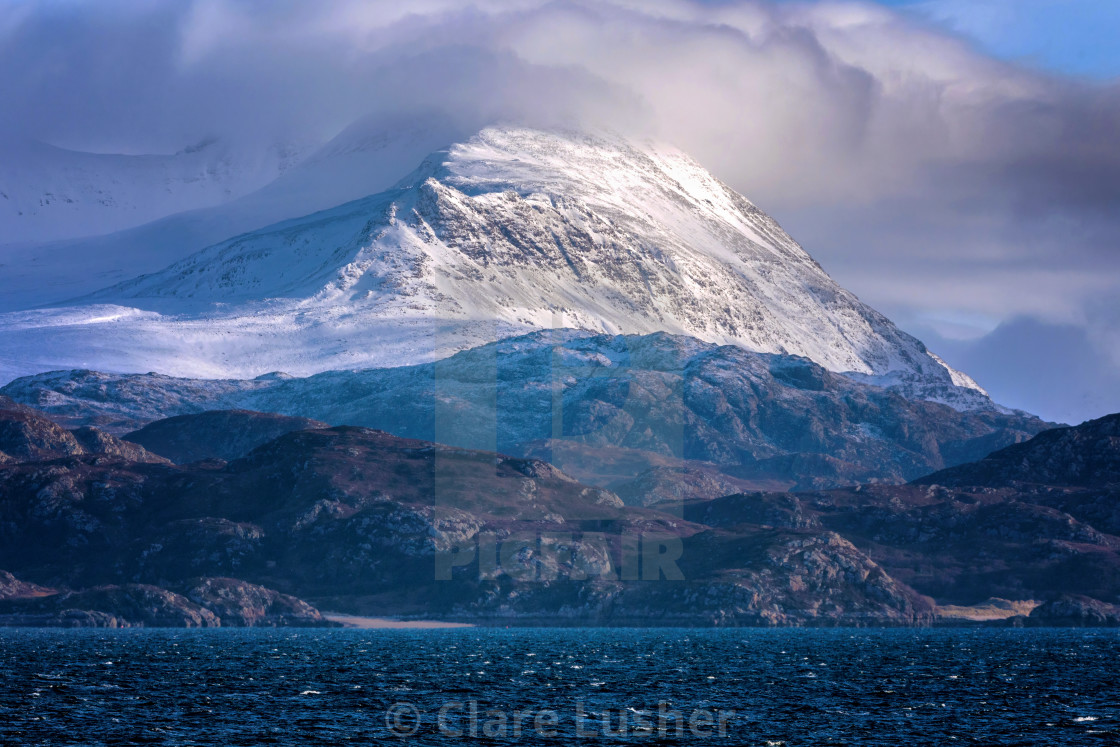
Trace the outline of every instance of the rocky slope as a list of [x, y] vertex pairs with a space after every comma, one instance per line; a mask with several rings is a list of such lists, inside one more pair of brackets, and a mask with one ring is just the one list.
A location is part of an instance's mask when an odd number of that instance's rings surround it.
[[36, 598], [37, 597], [51, 595], [57, 591], [21, 580], [6, 571], [0, 571], [0, 600]]
[[[1089, 620], [1110, 624], [1109, 609], [1120, 597], [1120, 485], [1113, 478], [1120, 466], [1120, 441], [1112, 436], [1119, 418], [1112, 416], [1077, 426], [1046, 431], [1027, 442], [997, 452], [984, 460], [923, 478], [906, 486], [877, 485], [802, 494], [750, 493], [685, 504], [684, 519], [723, 528], [758, 523], [779, 527], [821, 528], [837, 532], [854, 543], [895, 579], [945, 604], [976, 605], [994, 596], [1009, 600], [1044, 600], [1026, 624], [1090, 624]], [[1056, 602], [1071, 594], [1081, 602]], [[979, 484], [967, 485], [968, 477], [977, 478]]]
[[[1012, 612], [1041, 604], [1023, 624], [1107, 624], [1109, 608], [1120, 596], [1120, 516], [1113, 487], [879, 485], [801, 493], [755, 492], [644, 507], [627, 505], [611, 491], [582, 484], [548, 463], [398, 437], [365, 428], [334, 427], [289, 432], [228, 463], [210, 460], [182, 466], [82, 455], [0, 466], [0, 565], [51, 596], [7, 601], [0, 608], [12, 624], [211, 624], [202, 609], [225, 625], [316, 623], [314, 606], [357, 614], [435, 616], [486, 623], [756, 625], [892, 625], [936, 621], [938, 604], [966, 606], [1001, 597]], [[91, 589], [80, 606], [52, 589]], [[1100, 454], [1102, 468], [1120, 462], [1120, 450]], [[1055, 438], [1044, 434], [1033, 441], [1035, 449]], [[1071, 608], [1062, 595], [1084, 598]]]
[[[59, 588], [90, 588], [89, 597], [14, 602], [4, 609], [11, 624], [211, 624], [201, 607], [226, 624], [260, 624], [313, 614], [283, 593], [347, 613], [442, 615], [459, 619], [614, 624], [649, 622], [703, 624], [909, 624], [930, 616], [929, 602], [897, 582], [854, 546], [829, 532], [813, 529], [776, 532], [756, 526], [731, 532], [683, 520], [662, 512], [628, 507], [613, 493], [577, 482], [546, 463], [404, 439], [359, 427], [293, 431], [228, 464], [210, 461], [178, 466], [79, 456], [0, 467], [0, 564], [31, 580]], [[638, 545], [648, 539], [656, 554], [681, 542], [680, 564], [655, 564]], [[446, 581], [437, 580], [438, 563], [449, 563]], [[143, 612], [133, 601], [139, 594], [153, 603]], [[251, 583], [278, 593], [245, 589]], [[449, 560], [464, 551], [463, 563]]]
[[202, 578], [188, 582], [181, 591], [185, 597], [217, 614], [221, 625], [228, 627], [321, 627], [331, 625], [317, 609], [300, 599], [267, 588], [231, 578]]
[[1120, 627], [1120, 605], [1111, 604], [1079, 595], [1063, 595], [1057, 599], [1052, 600], [1035, 608], [1024, 623], [1029, 626], [1048, 627]]
[[392, 190], [233, 238], [170, 266], [61, 307], [0, 315], [0, 344], [11, 376], [79, 366], [121, 371], [159, 370], [200, 377], [249, 377], [277, 369], [302, 374], [360, 366], [413, 364], [528, 330], [564, 326], [614, 333], [672, 332], [764, 353], [802, 356], [833, 372], [895, 388], [910, 398], [944, 402], [963, 410], [992, 410], [995, 406], [970, 378], [951, 369], [916, 340], [836, 284], [776, 222], [678, 150], [603, 136], [489, 127], [473, 137], [433, 154]]
[[85, 426], [72, 430], [67, 430], [33, 409], [16, 403], [5, 397], [0, 396], [0, 464], [48, 459], [58, 457], [95, 454], [116, 457], [137, 462], [161, 462], [166, 460], [147, 451], [140, 445], [120, 439], [110, 434], [89, 426]]
[[332, 625], [314, 608], [301, 600], [266, 588], [229, 578], [201, 578], [186, 584], [182, 594], [147, 584], [106, 585], [78, 591], [55, 591], [24, 583], [17, 594], [0, 594], [0, 626], [49, 627], [103, 627], [114, 628], [137, 627], [328, 627]]
[[14, 626], [59, 627], [182, 627], [190, 628], [220, 627], [220, 620], [213, 612], [177, 594], [154, 586], [141, 584], [110, 585], [74, 592], [65, 592], [33, 600], [11, 601], [0, 603], [0, 623]]
[[[244, 408], [380, 429], [403, 436], [537, 457], [551, 462], [583, 480], [605, 485], [636, 479], [651, 467], [695, 467], [733, 487], [822, 488], [873, 480], [899, 482], [984, 456], [993, 449], [1021, 441], [1046, 427], [1030, 415], [989, 410], [961, 412], [942, 404], [907, 399], [897, 392], [836, 375], [804, 358], [756, 353], [672, 335], [618, 336], [561, 331], [534, 333], [465, 351], [437, 363], [396, 368], [330, 372], [306, 378], [272, 375], [250, 380], [191, 380], [150, 374], [116, 375], [84, 371], [57, 372], [16, 380], [0, 392], [76, 424], [84, 419], [123, 431], [161, 417], [221, 408]], [[710, 487], [698, 484], [688, 497], [714, 497]], [[151, 428], [173, 428], [175, 421]]]
[[799, 494], [742, 494], [684, 506], [684, 519], [728, 528], [752, 524], [830, 530], [848, 539], [895, 580], [946, 605], [975, 605], [993, 597], [1015, 600], [1048, 600], [1068, 592], [1107, 601], [1120, 598], [1120, 529], [1114, 523], [1094, 522], [1096, 517], [1059, 497], [978, 488], [932, 489], [921, 486], [868, 486], [863, 488]]

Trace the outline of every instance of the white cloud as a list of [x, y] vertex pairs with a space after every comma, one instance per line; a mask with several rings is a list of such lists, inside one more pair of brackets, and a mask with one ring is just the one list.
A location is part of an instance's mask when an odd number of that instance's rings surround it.
[[[365, 114], [407, 109], [440, 109], [469, 124], [510, 117], [538, 124], [585, 124], [655, 134], [680, 146], [778, 218], [843, 282], [884, 311], [915, 319], [945, 314], [1004, 319], [1023, 314], [1063, 322], [1102, 318], [1087, 298], [1120, 293], [1120, 87], [1062, 79], [984, 57], [972, 44], [879, 6], [861, 3], [773, 4], [757, 0], [711, 3], [682, 0], [512, 0], [390, 2], [206, 0], [149, 2], [48, 0], [0, 6], [0, 100], [0, 127], [74, 146], [172, 151], [213, 132], [230, 138], [327, 137]], [[1100, 346], [1117, 345], [1112, 336], [1097, 334]]]

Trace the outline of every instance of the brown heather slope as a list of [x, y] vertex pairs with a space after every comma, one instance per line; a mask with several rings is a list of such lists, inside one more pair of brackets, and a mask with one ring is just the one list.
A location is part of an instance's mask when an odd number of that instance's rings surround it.
[[[1120, 600], [1120, 512], [1116, 487], [1093, 476], [1085, 485], [1025, 484], [1015, 479], [983, 486], [881, 485], [802, 493], [755, 492], [682, 502], [677, 498], [696, 488], [719, 490], [711, 474], [666, 467], [648, 482], [650, 494], [627, 496], [635, 504], [668, 494], [674, 501], [647, 507], [626, 505], [609, 490], [582, 484], [546, 462], [436, 444], [355, 426], [291, 431], [230, 462], [210, 461], [181, 466], [84, 455], [0, 466], [0, 566], [30, 581], [58, 588], [146, 584], [215, 600], [240, 584], [266, 586], [270, 594], [241, 591], [233, 619], [284, 619], [271, 594], [291, 595], [339, 612], [526, 624], [835, 625], [909, 625], [936, 621], [936, 604], [973, 605], [997, 598], [1040, 602], [1029, 624], [1108, 624], [1110, 606]], [[1091, 475], [1108, 475], [1120, 458], [1114, 441], [1066, 433], [1058, 443], [1084, 438], [1094, 446]], [[1055, 437], [1045, 433], [1020, 448], [1042, 451]], [[685, 492], [673, 492], [674, 473], [688, 481]], [[197, 578], [227, 579], [198, 591]], [[633, 549], [643, 533], [650, 545]]]
[[[771, 625], [910, 624], [929, 617], [931, 604], [894, 579], [844, 538], [820, 529], [777, 530], [753, 526], [730, 532], [652, 510], [625, 506], [612, 492], [579, 483], [547, 463], [405, 439], [369, 429], [344, 427], [289, 432], [235, 461], [173, 466], [82, 455], [0, 468], [0, 564], [31, 580], [70, 588], [141, 585], [184, 591], [190, 600], [207, 600], [190, 579], [219, 577], [261, 586], [352, 613], [435, 615], [465, 620], [587, 624]], [[664, 572], [627, 548], [644, 533], [668, 544], [682, 543], [679, 564]], [[466, 561], [445, 581], [435, 579], [437, 555], [462, 550]], [[475, 554], [478, 541], [503, 547], [480, 565]], [[658, 571], [656, 580], [627, 578], [631, 568]], [[685, 578], [670, 579], [678, 566]], [[261, 608], [243, 600], [239, 608]]]

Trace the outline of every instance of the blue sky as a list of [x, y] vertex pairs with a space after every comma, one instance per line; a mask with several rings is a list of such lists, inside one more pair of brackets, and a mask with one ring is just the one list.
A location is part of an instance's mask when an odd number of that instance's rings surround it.
[[880, 4], [899, 8], [930, 20], [972, 40], [991, 55], [1059, 73], [1106, 79], [1120, 76], [1120, 0], [877, 0]]

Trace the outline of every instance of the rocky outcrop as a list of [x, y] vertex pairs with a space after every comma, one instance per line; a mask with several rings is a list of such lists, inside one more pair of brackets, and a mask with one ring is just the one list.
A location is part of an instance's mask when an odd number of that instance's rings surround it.
[[993, 597], [1016, 600], [1047, 599], [1067, 592], [1103, 600], [1120, 596], [1120, 538], [1108, 525], [1095, 523], [1105, 498], [1092, 491], [1087, 499], [1063, 489], [1031, 493], [981, 488], [948, 488], [937, 486], [865, 486], [858, 488], [797, 494], [751, 493], [684, 505], [685, 520], [740, 532], [750, 525], [806, 529], [821, 528], [838, 533], [883, 568], [892, 578], [946, 606], [971, 606]]
[[57, 592], [55, 590], [24, 581], [5, 571], [0, 571], [0, 600], [35, 598], [52, 595]]
[[118, 438], [111, 434], [90, 426], [82, 426], [70, 432], [81, 446], [85, 454], [111, 456], [134, 462], [164, 463], [169, 460], [161, 455], [155, 454], [145, 449], [142, 445]]
[[135, 544], [143, 541], [150, 531], [147, 520], [142, 518], [149, 510], [157, 511], [168, 484], [182, 476], [175, 468], [166, 464], [139, 463], [97, 456], [80, 456], [41, 462], [25, 462], [0, 468], [0, 565], [16, 572], [31, 571], [37, 580], [55, 586], [76, 588], [134, 580], [106, 570], [114, 568], [122, 569], [126, 560], [141, 551]]
[[1120, 606], [1078, 595], [1064, 595], [1059, 598], [1045, 603], [1035, 608], [1026, 620], [1026, 625], [1040, 627], [1120, 627]]
[[30, 408], [4, 408], [4, 403], [0, 400], [0, 452], [6, 455], [10, 461], [33, 461], [86, 453], [85, 449], [70, 432]]
[[223, 627], [327, 627], [333, 625], [323, 618], [319, 611], [303, 600], [261, 586], [230, 578], [202, 578], [189, 583], [183, 589], [184, 596], [218, 615]]
[[[635, 621], [643, 618], [671, 623], [705, 622], [716, 626], [845, 626], [925, 624], [933, 619], [934, 602], [897, 581], [849, 542], [835, 533], [769, 531], [746, 530], [729, 537], [710, 532], [685, 542], [681, 571], [690, 582], [676, 585], [666, 582], [631, 588], [616, 605], [617, 614]], [[699, 575], [703, 581], [690, 580]]]
[[1088, 600], [1085, 614], [1043, 610], [1037, 619], [1094, 621], [1095, 601], [1120, 599], [1120, 521], [1115, 492], [1106, 487], [1039, 486], [1016, 488], [875, 485], [795, 494], [757, 490], [701, 500], [688, 491], [706, 489], [713, 465], [693, 469], [665, 457], [646, 485], [655, 492], [661, 478], [681, 475], [688, 489], [652, 506], [625, 505], [614, 492], [579, 482], [547, 462], [436, 444], [354, 426], [288, 432], [233, 461], [212, 460], [183, 465], [129, 461], [121, 456], [81, 455], [0, 466], [0, 567], [54, 588], [90, 590], [5, 601], [8, 624], [93, 625], [319, 625], [318, 607], [366, 615], [425, 615], [479, 622], [550, 624], [783, 625], [915, 625], [939, 621], [935, 605], [969, 607], [994, 597], [1013, 600], [1055, 599], [1070, 593]]
[[[612, 492], [579, 483], [548, 463], [404, 439], [360, 427], [292, 431], [232, 462], [200, 463], [178, 467], [81, 456], [44, 463], [22, 463], [0, 471], [0, 561], [70, 587], [112, 583], [94, 592], [67, 592], [51, 602], [9, 610], [9, 614], [55, 615], [54, 625], [79, 625], [74, 609], [89, 613], [85, 623], [110, 625], [215, 624], [208, 618], [190, 618], [178, 596], [146, 598], [152, 610], [132, 601], [140, 589], [170, 588], [224, 625], [320, 625], [321, 615], [297, 595], [329, 599], [350, 611], [381, 614], [423, 606], [430, 613], [470, 619], [566, 620], [574, 624], [638, 624], [643, 617], [669, 624], [728, 625], [914, 623], [924, 615], [917, 598], [848, 542], [806, 522], [790, 522], [784, 535], [757, 524], [718, 529], [653, 510], [627, 506]], [[651, 536], [683, 544], [683, 578], [627, 579], [624, 542]], [[449, 584], [436, 582], [434, 570], [439, 553], [477, 552]], [[509, 571], [511, 563], [531, 568], [530, 579]], [[572, 578], [577, 567], [590, 573], [584, 584]], [[362, 608], [359, 599], [379, 599], [377, 609]], [[494, 569], [482, 557], [487, 550], [496, 556]]]
[[218, 627], [221, 621], [212, 611], [178, 594], [150, 585], [127, 584], [122, 586], [110, 585], [74, 592], [65, 592], [39, 599], [0, 603], [0, 624], [17, 625], [37, 624], [52, 627]]
[[167, 460], [149, 453], [141, 446], [123, 441], [110, 434], [86, 425], [71, 432], [31, 408], [15, 403], [7, 397], [0, 397], [0, 464], [27, 461], [37, 461], [81, 455], [101, 455], [117, 457], [135, 462], [166, 462]]
[[326, 423], [310, 419], [241, 410], [229, 410], [177, 416], [156, 421], [124, 436], [125, 441], [139, 444], [149, 451], [169, 459], [179, 465], [211, 459], [231, 461], [247, 454], [257, 447], [293, 431], [328, 427]]
[[149, 584], [107, 585], [79, 591], [59, 591], [19, 581], [6, 572], [0, 572], [0, 626], [77, 627], [307, 627], [334, 627], [314, 607], [300, 599], [257, 585], [231, 578], [203, 578], [184, 583], [178, 593]]

